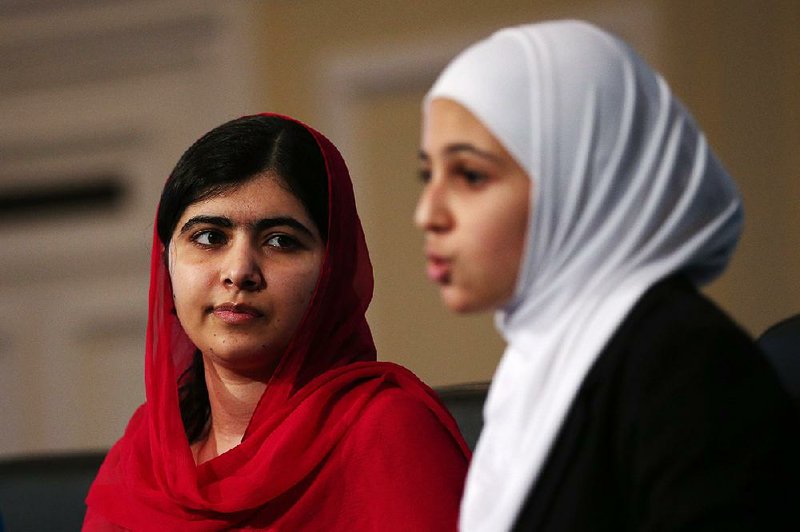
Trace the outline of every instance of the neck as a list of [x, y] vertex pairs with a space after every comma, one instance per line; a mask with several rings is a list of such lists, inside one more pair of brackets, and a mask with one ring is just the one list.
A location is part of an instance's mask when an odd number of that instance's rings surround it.
[[197, 464], [210, 460], [240, 444], [256, 407], [266, 387], [266, 380], [256, 379], [240, 374], [218, 365], [208, 358], [204, 356], [205, 376], [211, 413], [208, 432], [192, 446]]

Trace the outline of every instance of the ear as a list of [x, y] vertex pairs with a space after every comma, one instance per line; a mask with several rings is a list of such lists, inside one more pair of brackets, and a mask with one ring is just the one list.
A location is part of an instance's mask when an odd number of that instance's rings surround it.
[[166, 247], [162, 243], [161, 248], [161, 252], [168, 275], [171, 281], [172, 273], [173, 273], [171, 268], [175, 261], [175, 257], [176, 249], [173, 240], [170, 240]]

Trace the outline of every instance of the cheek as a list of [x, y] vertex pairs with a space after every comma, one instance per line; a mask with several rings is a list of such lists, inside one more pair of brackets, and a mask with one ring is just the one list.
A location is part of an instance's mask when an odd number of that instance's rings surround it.
[[492, 206], [491, 210], [486, 208], [483, 213], [475, 212], [465, 232], [464, 237], [469, 243], [474, 260], [483, 264], [497, 264], [506, 260], [511, 257], [520, 255], [524, 236], [524, 225], [519, 223], [516, 217], [510, 216], [510, 212]]
[[503, 250], [503, 255], [508, 262], [507, 268], [512, 268], [517, 271], [520, 267], [524, 249], [527, 230], [527, 216], [521, 215], [519, 216], [509, 217], [497, 230], [498, 236], [497, 241]]
[[172, 288], [176, 309], [180, 315], [182, 310], [192, 303], [198, 298], [200, 294], [208, 294], [208, 274], [201, 268], [192, 267], [181, 264], [176, 264], [171, 270], [171, 278]]
[[298, 297], [302, 299], [303, 305], [305, 308], [309, 304], [315, 292], [318, 280], [320, 270], [318, 266], [316, 266], [305, 272], [298, 281], [297, 289]]
[[[314, 294], [319, 274], [319, 267], [315, 265], [310, 265], [304, 268], [294, 267], [282, 272], [274, 271], [274, 275], [267, 279], [267, 285], [273, 287], [272, 292], [292, 310], [291, 314], [300, 317], [305, 314], [306, 309]], [[278, 291], [281, 295], [277, 296]]]
[[[505, 203], [497, 201], [490, 212], [485, 212], [482, 218], [484, 222], [474, 226], [471, 238], [474, 244], [474, 263], [481, 266], [483, 281], [486, 285], [485, 289], [496, 293], [503, 298], [511, 298], [521, 266], [525, 238], [527, 230], [527, 205]], [[496, 205], [507, 205], [507, 209], [499, 209]]]
[[520, 196], [526, 199], [525, 203], [518, 202], [506, 212], [506, 216], [502, 221], [502, 228], [498, 231], [506, 235], [504, 241], [503, 262], [500, 266], [503, 271], [503, 277], [506, 286], [503, 286], [504, 296], [508, 298], [512, 297], [522, 265], [528, 226], [528, 208], [527, 196]]

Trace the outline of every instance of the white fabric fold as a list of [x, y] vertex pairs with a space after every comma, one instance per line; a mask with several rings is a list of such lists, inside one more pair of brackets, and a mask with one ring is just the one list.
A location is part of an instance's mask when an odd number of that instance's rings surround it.
[[426, 97], [424, 108], [435, 98], [453, 99], [471, 111], [498, 139], [527, 172], [532, 181], [526, 251], [513, 299], [496, 316], [496, 325], [509, 344], [495, 374], [484, 412], [485, 424], [469, 471], [460, 520], [461, 530], [496, 532], [510, 529], [542, 467], [580, 385], [603, 348], [637, 300], [650, 286], [671, 273], [683, 272], [699, 285], [721, 274], [738, 240], [743, 219], [737, 188], [708, 147], [702, 132], [662, 79], [621, 40], [583, 21], [556, 21], [504, 29], [462, 52], [443, 72]]

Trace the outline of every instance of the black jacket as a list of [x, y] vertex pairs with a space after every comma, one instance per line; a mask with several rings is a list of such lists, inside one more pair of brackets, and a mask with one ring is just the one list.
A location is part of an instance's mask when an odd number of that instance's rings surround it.
[[800, 417], [762, 354], [747, 335], [685, 279], [674, 277], [657, 284], [643, 295], [620, 326], [591, 369], [572, 404], [540, 476], [521, 511], [514, 529], [542, 531], [679, 531], [800, 530]]

